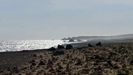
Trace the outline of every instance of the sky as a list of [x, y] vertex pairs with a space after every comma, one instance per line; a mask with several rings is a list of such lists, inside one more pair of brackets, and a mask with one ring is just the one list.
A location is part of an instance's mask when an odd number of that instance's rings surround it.
[[124, 34], [129, 34], [133, 33], [133, 0], [0, 0], [0, 40], [35, 40], [56, 39], [61, 39], [65, 37], [84, 36], [108, 36]]

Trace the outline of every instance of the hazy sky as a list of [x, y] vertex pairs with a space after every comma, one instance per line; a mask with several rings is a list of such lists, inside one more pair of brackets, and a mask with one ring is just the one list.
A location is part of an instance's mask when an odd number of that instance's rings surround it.
[[133, 33], [133, 0], [0, 0], [0, 40], [25, 40], [34, 39], [38, 40], [43, 39], [60, 39], [64, 37], [68, 37], [86, 35], [90, 36], [93, 35], [113, 35], [124, 34]]

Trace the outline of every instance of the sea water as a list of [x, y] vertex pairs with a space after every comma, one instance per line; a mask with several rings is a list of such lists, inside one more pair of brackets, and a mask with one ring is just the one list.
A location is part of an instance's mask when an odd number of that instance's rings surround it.
[[58, 43], [59, 44], [61, 45], [67, 43], [62, 40], [7, 40], [5, 41], [0, 41], [0, 52], [4, 52], [15, 51], [30, 50], [41, 49], [47, 49], [51, 47], [57, 47]]

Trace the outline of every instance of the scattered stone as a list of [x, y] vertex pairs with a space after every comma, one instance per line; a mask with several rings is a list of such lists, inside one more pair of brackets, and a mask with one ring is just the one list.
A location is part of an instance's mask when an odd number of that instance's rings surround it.
[[37, 63], [33, 62], [32, 61], [31, 66], [35, 66], [36, 64]]
[[54, 69], [52, 68], [49, 69], [50, 72], [54, 72]]
[[28, 67], [24, 67], [20, 70], [26, 70], [27, 68]]
[[77, 63], [74, 65], [82, 65], [82, 64], [81, 60], [77, 60]]
[[60, 65], [58, 65], [59, 70], [60, 69], [62, 69], [64, 68]]
[[38, 65], [45, 65], [45, 62], [41, 60]]
[[33, 60], [28, 63], [32, 63], [35, 62], [34, 58]]
[[50, 60], [49, 59], [47, 65], [53, 65], [53, 62]]
[[101, 42], [99, 42], [95, 45], [98, 46], [102, 46]]
[[[102, 75], [130, 75], [133, 71], [133, 47], [132, 45], [124, 46], [115, 45], [113, 46], [94, 47], [90, 48], [86, 47], [77, 48], [75, 48], [68, 50], [56, 50], [51, 52], [51, 51], [42, 52], [36, 53], [30, 55], [32, 58], [23, 65], [19, 64], [19, 65], [23, 67], [14, 67], [9, 65], [6, 69], [7, 70], [1, 69], [3, 67], [0, 67], [0, 75]], [[34, 57], [36, 58], [32, 59], [34, 55]], [[25, 60], [24, 61], [25, 63]]]
[[114, 68], [112, 69], [118, 69], [120, 68], [116, 65], [112, 67]]

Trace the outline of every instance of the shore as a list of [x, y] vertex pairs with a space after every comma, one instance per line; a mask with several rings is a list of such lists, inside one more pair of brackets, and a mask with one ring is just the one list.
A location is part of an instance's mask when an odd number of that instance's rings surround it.
[[67, 49], [62, 49], [53, 51], [45, 50], [47, 49], [29, 51], [11, 52], [1, 52], [0, 55], [0, 75], [102, 75], [108, 75], [133, 74], [133, 44], [116, 44], [114, 45], [109, 45], [98, 47], [79, 47], [66, 50]]

